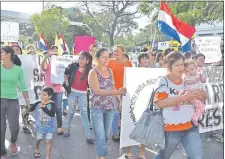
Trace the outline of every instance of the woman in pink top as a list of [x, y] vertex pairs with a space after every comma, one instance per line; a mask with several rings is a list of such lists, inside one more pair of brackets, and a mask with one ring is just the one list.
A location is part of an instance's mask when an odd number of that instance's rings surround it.
[[42, 70], [45, 72], [45, 86], [48, 86], [53, 88], [54, 92], [55, 92], [52, 100], [55, 102], [56, 106], [56, 116], [57, 122], [58, 134], [61, 135], [63, 134], [62, 125], [62, 101], [63, 91], [62, 86], [61, 84], [57, 84], [51, 83], [51, 64], [47, 64], [47, 58], [51, 57], [52, 55], [57, 56], [58, 54], [58, 47], [56, 46], [52, 46], [51, 51], [52, 52], [47, 53], [42, 62], [41, 65]]
[[67, 91], [68, 97], [68, 102], [69, 108], [66, 123], [66, 130], [64, 133], [64, 137], [68, 137], [69, 136], [71, 123], [75, 112], [76, 106], [77, 101], [79, 106], [82, 120], [82, 122], [87, 142], [93, 145], [94, 141], [93, 139], [92, 139], [89, 127], [89, 123], [87, 111], [87, 97], [88, 77], [89, 71], [91, 70], [92, 64], [92, 56], [87, 52], [82, 52], [79, 58], [78, 63], [76, 62], [68, 66], [65, 71], [64, 76], [65, 82], [64, 86], [66, 91]]

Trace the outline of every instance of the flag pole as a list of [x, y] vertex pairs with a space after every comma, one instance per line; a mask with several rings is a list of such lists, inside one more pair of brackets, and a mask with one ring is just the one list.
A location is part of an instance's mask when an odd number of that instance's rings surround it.
[[153, 48], [154, 46], [156, 33], [156, 28], [155, 30], [153, 38], [152, 47], [152, 51], [153, 53]]

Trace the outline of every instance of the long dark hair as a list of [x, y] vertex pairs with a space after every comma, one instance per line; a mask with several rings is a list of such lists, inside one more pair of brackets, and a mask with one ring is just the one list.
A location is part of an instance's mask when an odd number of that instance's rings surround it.
[[85, 57], [86, 60], [88, 60], [88, 62], [85, 67], [84, 71], [81, 76], [80, 79], [81, 80], [83, 80], [89, 73], [89, 72], [92, 68], [92, 55], [91, 57], [90, 53], [86, 52], [81, 52], [80, 55], [81, 56]]
[[20, 66], [22, 65], [22, 63], [20, 59], [19, 59], [17, 55], [14, 54], [14, 51], [12, 47], [8, 46], [5, 46], [0, 49], [4, 50], [7, 54], [10, 53], [11, 55], [11, 60], [15, 65]]
[[21, 53], [22, 56], [23, 52], [22, 54], [22, 48], [18, 45], [13, 45], [12, 48], [16, 47], [19, 48], [19, 49]]

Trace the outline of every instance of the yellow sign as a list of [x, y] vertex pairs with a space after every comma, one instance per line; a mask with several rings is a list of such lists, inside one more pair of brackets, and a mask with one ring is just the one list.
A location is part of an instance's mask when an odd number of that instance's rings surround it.
[[169, 48], [171, 48], [175, 50], [176, 51], [178, 51], [178, 49], [181, 44], [177, 41], [168, 41], [169, 45]]

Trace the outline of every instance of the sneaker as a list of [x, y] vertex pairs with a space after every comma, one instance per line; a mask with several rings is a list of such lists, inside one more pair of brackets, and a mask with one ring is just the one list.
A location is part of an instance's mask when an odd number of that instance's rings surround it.
[[211, 139], [208, 137], [203, 137], [203, 140], [207, 142], [211, 142]]
[[31, 130], [27, 127], [23, 127], [23, 132], [27, 133], [31, 133]]
[[223, 143], [224, 141], [223, 137], [220, 137], [216, 139], [217, 141]]
[[218, 136], [217, 132], [212, 132], [211, 131], [210, 136], [214, 137], [218, 137]]
[[11, 148], [11, 152], [13, 155], [17, 155], [18, 153], [18, 149], [16, 143], [11, 143], [10, 148]]

